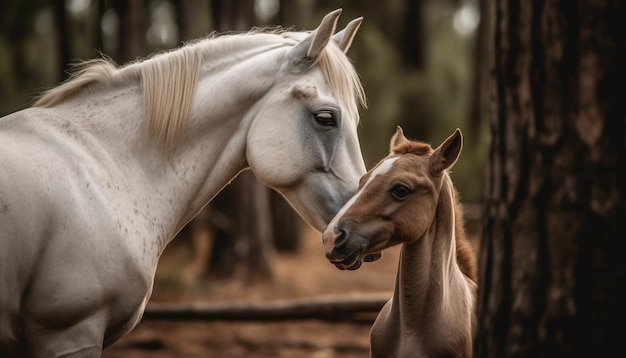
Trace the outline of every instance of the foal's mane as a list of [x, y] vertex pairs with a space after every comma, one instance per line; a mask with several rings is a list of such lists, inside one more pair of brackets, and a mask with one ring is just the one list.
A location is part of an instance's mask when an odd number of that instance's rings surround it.
[[[466, 235], [464, 217], [464, 211], [459, 199], [459, 195], [450, 177], [449, 173], [446, 170], [443, 174], [444, 186], [450, 189], [454, 204], [455, 226], [456, 252], [457, 262], [462, 273], [477, 284], [477, 268], [476, 259]], [[393, 154], [413, 154], [419, 156], [430, 156], [433, 152], [433, 148], [427, 143], [416, 141], [404, 141], [392, 149]]]
[[[143, 95], [145, 123], [151, 135], [157, 138], [158, 142], [166, 147], [174, 147], [181, 139], [185, 129], [201, 66], [206, 61], [223, 52], [232, 52], [255, 46], [274, 43], [278, 45], [293, 46], [305, 38], [308, 32], [290, 32], [275, 27], [263, 29], [254, 29], [246, 33], [218, 35], [214, 34], [206, 38], [191, 42], [177, 49], [162, 53], [119, 67], [107, 57], [82, 62], [76, 65], [74, 72], [67, 81], [58, 86], [47, 91], [34, 103], [34, 107], [51, 107], [61, 103], [87, 90], [92, 90], [99, 86], [114, 86], [133, 81], [140, 81]], [[342, 50], [331, 41], [321, 54], [318, 63], [334, 94], [348, 112], [351, 118], [358, 118], [358, 107], [367, 105], [363, 88], [358, 74]]]

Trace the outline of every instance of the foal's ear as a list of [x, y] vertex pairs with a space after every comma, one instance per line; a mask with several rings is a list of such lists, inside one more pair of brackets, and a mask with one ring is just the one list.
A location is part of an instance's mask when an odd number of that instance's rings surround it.
[[335, 30], [338, 19], [342, 11], [341, 7], [329, 13], [324, 17], [316, 30], [298, 44], [293, 47], [288, 54], [291, 63], [297, 65], [306, 65], [306, 67], [312, 65], [325, 47], [329, 42]]
[[454, 165], [460, 154], [463, 144], [462, 132], [457, 128], [454, 133], [445, 140], [432, 154], [430, 158], [430, 166], [432, 173], [438, 174]]
[[336, 42], [340, 49], [345, 53], [347, 53], [358, 30], [363, 20], [363, 17], [359, 17], [349, 22], [344, 29], [336, 33], [332, 38], [334, 42]]
[[402, 144], [410, 141], [404, 136], [402, 128], [398, 125], [396, 131], [392, 137], [390, 141], [390, 154], [394, 154], [394, 148], [395, 148]]

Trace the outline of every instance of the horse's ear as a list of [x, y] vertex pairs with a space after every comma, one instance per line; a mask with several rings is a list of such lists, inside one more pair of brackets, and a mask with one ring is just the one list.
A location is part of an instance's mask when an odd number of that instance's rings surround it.
[[390, 154], [394, 154], [394, 148], [395, 148], [403, 143], [410, 141], [404, 136], [404, 134], [402, 129], [398, 124], [396, 131], [392, 137], [390, 141]]
[[358, 30], [363, 20], [363, 17], [359, 17], [349, 22], [344, 29], [336, 33], [332, 38], [333, 40], [339, 47], [344, 53], [347, 53]]
[[457, 128], [454, 133], [445, 140], [432, 154], [430, 158], [430, 168], [433, 173], [438, 174], [454, 165], [458, 158], [462, 149], [463, 141], [461, 130]]
[[316, 62], [318, 56], [329, 42], [335, 30], [338, 19], [343, 9], [338, 9], [329, 13], [324, 17], [316, 30], [315, 30], [307, 37], [291, 49], [288, 55], [291, 63], [297, 66], [306, 66], [307, 68], [311, 65]]

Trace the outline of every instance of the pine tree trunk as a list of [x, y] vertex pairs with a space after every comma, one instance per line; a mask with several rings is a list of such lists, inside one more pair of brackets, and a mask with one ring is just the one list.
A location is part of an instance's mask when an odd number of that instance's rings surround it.
[[120, 27], [118, 35], [118, 54], [116, 57], [117, 62], [121, 64], [131, 61], [146, 55], [145, 45], [146, 23], [144, 17], [144, 2], [141, 0], [115, 0], [113, 4], [120, 19]]
[[59, 55], [59, 77], [62, 81], [67, 79], [69, 76], [68, 68], [70, 60], [70, 39], [69, 35], [66, 10], [64, 1], [59, 1], [54, 3], [54, 14], [57, 30], [57, 40]]
[[622, 351], [621, 334], [626, 316], [624, 284], [626, 280], [626, 181], [621, 158], [626, 152], [626, 70], [625, 3], [621, 1], [565, 0], [541, 1], [497, 1], [495, 5], [494, 62], [490, 122], [491, 142], [489, 152], [485, 198], [485, 219], [479, 261], [480, 265], [479, 300], [477, 310], [479, 321], [475, 349], [476, 357], [538, 357], [611, 356], [613, 351]]

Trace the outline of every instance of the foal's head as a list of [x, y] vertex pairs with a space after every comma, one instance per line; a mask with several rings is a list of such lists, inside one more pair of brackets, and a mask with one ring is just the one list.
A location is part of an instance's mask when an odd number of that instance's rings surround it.
[[[459, 128], [436, 149], [425, 143], [407, 140], [399, 126], [390, 143], [390, 154], [361, 178], [358, 191], [345, 205], [330, 223], [323, 234], [323, 240], [327, 259], [341, 269], [358, 269], [363, 261], [372, 261], [378, 259], [382, 250], [398, 244], [415, 241], [422, 237], [433, 224], [441, 190], [447, 175], [446, 171], [455, 163], [462, 149], [462, 135]], [[444, 215], [454, 215], [455, 206], [450, 205], [450, 212]]]

